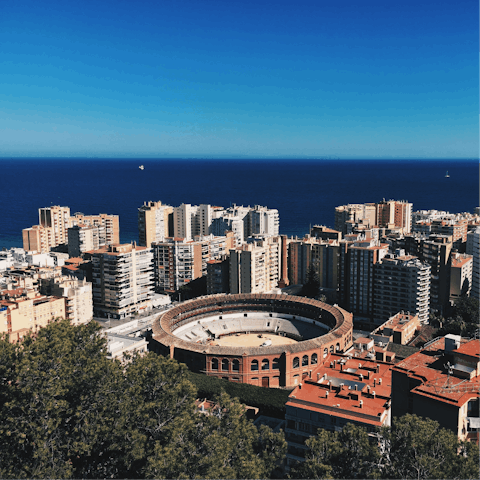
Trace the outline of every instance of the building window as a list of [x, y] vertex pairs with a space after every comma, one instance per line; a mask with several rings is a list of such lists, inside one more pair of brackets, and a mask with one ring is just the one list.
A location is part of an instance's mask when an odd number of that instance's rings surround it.
[[228, 359], [223, 359], [222, 362], [222, 371], [228, 371], [229, 369], [229, 363]]
[[336, 352], [340, 351], [340, 345], [341, 344], [337, 343], [335, 349], [335, 351], [338, 351]]
[[279, 369], [279, 358], [274, 358], [272, 364], [272, 369], [277, 370]]
[[214, 358], [211, 362], [211, 366], [212, 370], [218, 370], [218, 359]]
[[239, 360], [234, 359], [232, 362], [232, 370], [235, 371], [239, 371]]
[[295, 357], [293, 360], [293, 368], [299, 368], [299, 357]]
[[262, 359], [262, 367], [261, 365], [262, 370], [269, 370], [269, 361], [268, 359], [264, 359], [263, 361]]
[[305, 354], [302, 358], [302, 366], [308, 366], [308, 356], [306, 355]]
[[252, 360], [251, 365], [251, 371], [258, 371], [259, 363], [258, 365], [258, 360]]
[[323, 358], [326, 358], [328, 354], [328, 348], [326, 348], [324, 349]]
[[316, 353], [312, 354], [311, 360], [311, 364], [314, 365], [318, 363], [318, 357]]
[[332, 344], [330, 347], [330, 352], [333, 353], [334, 353], [334, 347]]

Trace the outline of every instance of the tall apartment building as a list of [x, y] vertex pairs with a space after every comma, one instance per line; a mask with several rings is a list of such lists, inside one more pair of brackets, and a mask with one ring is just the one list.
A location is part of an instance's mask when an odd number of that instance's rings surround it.
[[49, 227], [53, 228], [53, 240], [56, 245], [64, 244], [67, 243], [67, 238], [68, 222], [70, 215], [70, 207], [52, 206], [52, 207], [39, 208], [39, 225], [45, 228]]
[[79, 225], [105, 227], [99, 230], [99, 246], [119, 243], [119, 220], [117, 215], [113, 215], [101, 214], [93, 216], [86, 216], [81, 213], [77, 213], [73, 216], [70, 216], [70, 207], [53, 206], [39, 209], [39, 225], [34, 226], [22, 230], [23, 244], [24, 251], [36, 251], [39, 253], [48, 253], [52, 248], [68, 243], [68, 229]]
[[279, 235], [279, 214], [277, 209], [271, 209], [257, 205], [249, 212], [250, 222], [250, 229], [248, 233], [249, 235], [264, 235], [275, 236]]
[[411, 231], [412, 219], [412, 204], [406, 201], [383, 200], [383, 201], [376, 204], [376, 226], [392, 229], [397, 228], [402, 233], [408, 233]]
[[230, 293], [261, 293], [268, 292], [278, 287], [281, 277], [281, 260], [282, 240], [280, 236], [273, 237], [265, 236], [262, 238], [252, 238], [248, 243], [234, 249], [230, 250], [229, 265], [229, 275]]
[[344, 235], [351, 233], [351, 227], [349, 228], [348, 224], [361, 224], [369, 226], [373, 226], [376, 225], [376, 211], [375, 204], [367, 203], [369, 204], [351, 204], [340, 206], [335, 208], [335, 213], [334, 230], [339, 231]]
[[72, 227], [68, 229], [68, 253], [71, 258], [80, 257], [85, 252], [98, 249], [105, 245], [100, 243], [105, 236], [105, 227], [101, 226], [85, 225], [80, 224]]
[[145, 202], [143, 206], [138, 209], [139, 245], [150, 247], [153, 242], [159, 242], [164, 241], [164, 239], [173, 235], [173, 207], [167, 205], [163, 205], [161, 201], [151, 202]]
[[157, 291], [174, 292], [191, 281], [206, 275], [207, 273], [207, 265], [210, 260], [220, 259], [234, 244], [234, 239], [233, 235], [230, 231], [226, 236], [217, 237], [213, 235], [209, 235], [201, 237], [197, 237], [193, 240], [188, 240], [185, 238], [166, 238], [164, 242], [157, 242], [152, 245], [154, 257], [155, 288]]
[[56, 246], [54, 239], [53, 227], [43, 227], [39, 225], [36, 225], [22, 230], [23, 249], [28, 252], [48, 253], [52, 247]]
[[373, 300], [373, 319], [375, 324], [380, 325], [396, 314], [401, 311], [409, 312], [417, 316], [421, 323], [428, 323], [430, 298], [430, 266], [421, 262], [418, 258], [411, 256], [400, 250], [395, 253], [385, 255], [382, 260], [374, 265]]
[[454, 303], [459, 298], [463, 296], [470, 296], [472, 285], [473, 261], [473, 256], [469, 255], [452, 252], [451, 257], [450, 291], [450, 303]]
[[480, 300], [480, 227], [478, 227], [473, 231], [468, 233], [467, 238], [467, 254], [473, 255], [472, 276], [472, 281], [471, 296], [472, 296]]
[[361, 225], [368, 228], [376, 226], [398, 231], [401, 233], [409, 233], [411, 229], [412, 219], [412, 204], [405, 201], [385, 200], [377, 203], [351, 204], [340, 206], [335, 208], [335, 220], [334, 229], [340, 231], [344, 235], [351, 233], [355, 226]]
[[373, 320], [373, 289], [374, 265], [380, 261], [388, 252], [388, 244], [379, 244], [373, 241], [358, 240], [350, 244], [341, 241], [340, 257], [339, 303], [344, 306], [347, 310], [353, 313], [355, 319], [370, 322]]
[[173, 209], [173, 224], [174, 230], [172, 235], [176, 238], [185, 238], [189, 240], [196, 236], [207, 236], [210, 232], [210, 228], [213, 218], [213, 210], [210, 205], [204, 204], [197, 206], [193, 206], [190, 204], [183, 204]]
[[82, 225], [104, 227], [104, 230], [100, 229], [99, 232], [101, 233], [99, 240], [100, 247], [104, 245], [110, 245], [119, 244], [120, 240], [119, 231], [119, 216], [102, 213], [97, 215], [85, 215], [80, 212], [78, 212], [69, 218], [68, 226], [71, 227], [78, 225]]
[[130, 244], [118, 244], [106, 246], [98, 250], [89, 252], [92, 263], [93, 295], [94, 311], [96, 316], [123, 318], [140, 310], [151, 308], [151, 299], [154, 291], [153, 256], [151, 249]]
[[210, 231], [212, 235], [219, 236], [224, 236], [228, 230], [229, 231], [233, 232], [235, 239], [235, 246], [239, 246], [243, 243], [245, 239], [244, 232], [244, 223], [243, 219], [239, 217], [232, 214], [226, 214], [224, 215], [213, 219], [210, 227]]

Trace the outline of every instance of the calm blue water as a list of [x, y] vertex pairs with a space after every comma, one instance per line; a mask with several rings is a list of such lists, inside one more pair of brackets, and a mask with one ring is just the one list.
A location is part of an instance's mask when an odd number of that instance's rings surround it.
[[[38, 208], [54, 205], [70, 206], [71, 212], [119, 214], [120, 218], [120, 234], [122, 243], [138, 239], [137, 210], [145, 201], [156, 200], [175, 206], [185, 203], [228, 206], [232, 203], [247, 205], [265, 205], [279, 210], [281, 234], [301, 236], [308, 232], [310, 223], [333, 226], [335, 206], [350, 203], [376, 202], [385, 199], [407, 200], [413, 203], [413, 209], [436, 209], [454, 212], [471, 211], [479, 204], [479, 161], [463, 161], [453, 160], [429, 161], [411, 160], [407, 161], [287, 160], [176, 160], [30, 159], [0, 160], [0, 247], [22, 246], [21, 230], [38, 223]], [[141, 163], [146, 167], [142, 172], [138, 167]], [[445, 178], [446, 169], [451, 178]]]

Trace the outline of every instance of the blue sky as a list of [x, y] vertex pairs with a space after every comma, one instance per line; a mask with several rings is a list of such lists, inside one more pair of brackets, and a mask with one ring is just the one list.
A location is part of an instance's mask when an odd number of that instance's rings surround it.
[[43, 156], [205, 157], [214, 156], [245, 157], [432, 158], [478, 158], [478, 2], [442, 0], [364, 1], [340, 0], [286, 1], [240, 0], [96, 1], [16, 0], [0, 6], [0, 157]]

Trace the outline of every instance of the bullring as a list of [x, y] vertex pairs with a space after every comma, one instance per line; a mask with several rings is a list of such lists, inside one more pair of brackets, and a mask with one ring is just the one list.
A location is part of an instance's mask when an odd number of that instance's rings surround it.
[[[293, 387], [310, 374], [315, 365], [331, 351], [344, 352], [352, 346], [352, 315], [341, 308], [307, 298], [280, 294], [217, 294], [186, 301], [169, 310], [155, 320], [150, 349], [186, 364], [190, 370], [231, 381], [269, 387]], [[242, 336], [250, 333], [250, 340], [242, 344]], [[224, 345], [229, 338], [239, 345]], [[256, 345], [252, 345], [252, 335], [258, 338]]]

